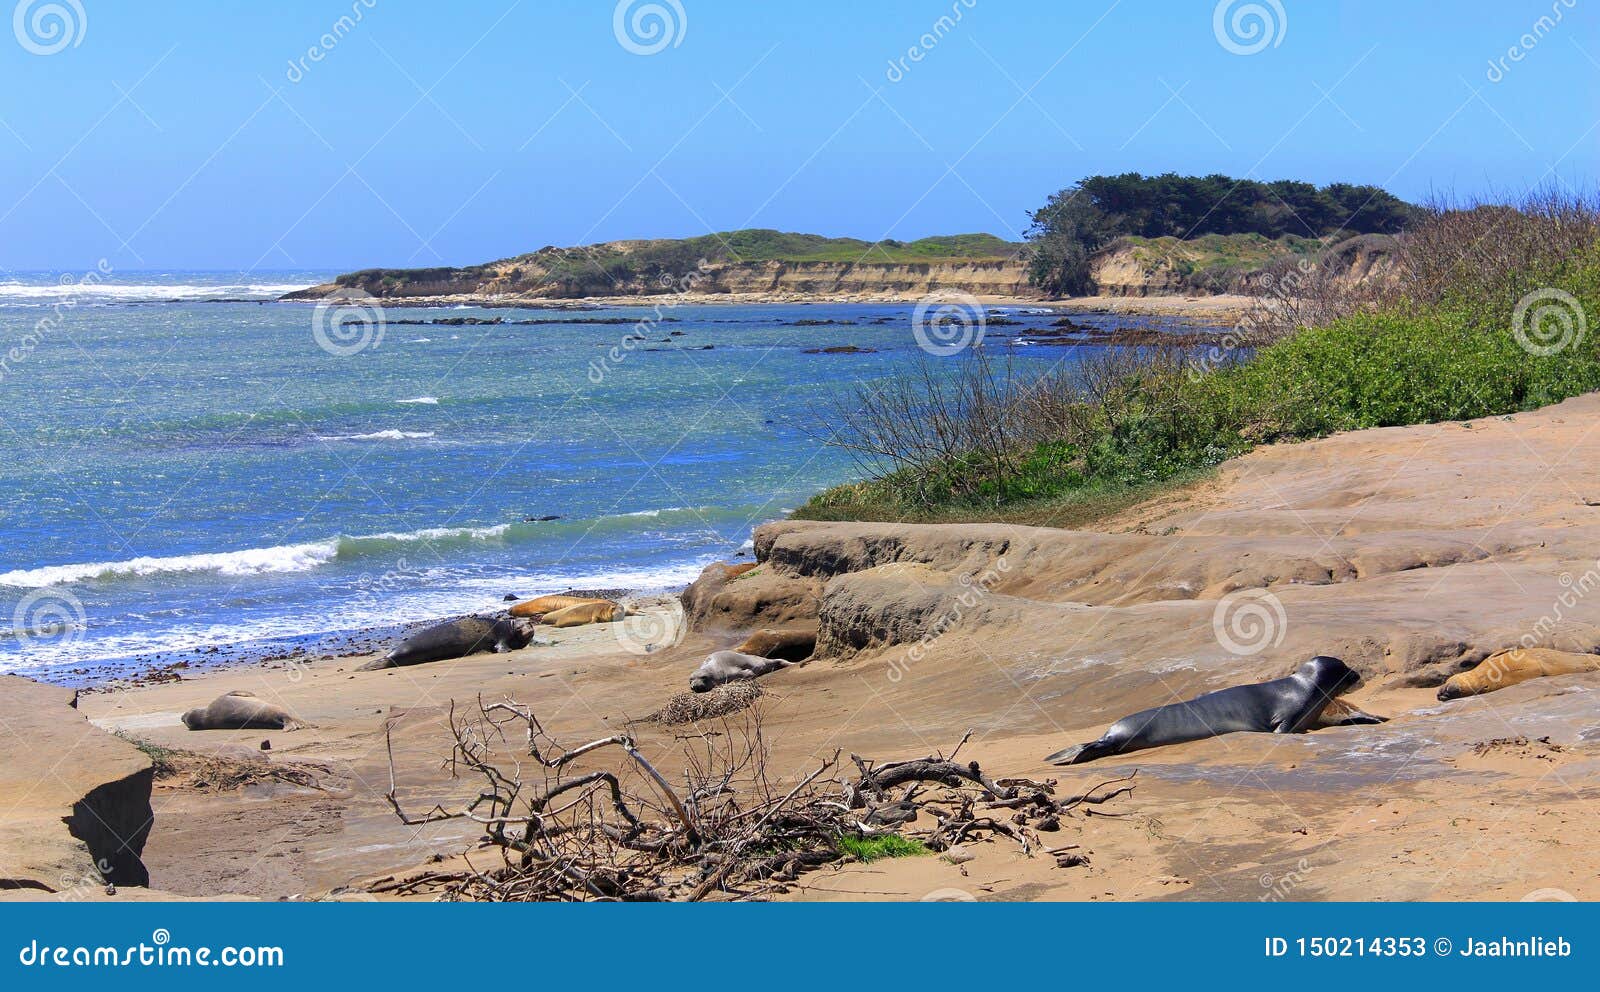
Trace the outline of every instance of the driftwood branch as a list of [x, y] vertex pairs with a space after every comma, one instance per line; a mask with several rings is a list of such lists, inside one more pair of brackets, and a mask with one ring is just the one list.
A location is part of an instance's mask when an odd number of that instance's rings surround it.
[[810, 870], [849, 859], [843, 840], [900, 834], [936, 851], [980, 840], [1003, 837], [1030, 857], [1043, 848], [1037, 830], [1055, 830], [1075, 806], [1094, 807], [1131, 792], [1131, 777], [1104, 782], [1063, 801], [1052, 799], [1054, 783], [1015, 778], [994, 780], [974, 761], [952, 760], [971, 738], [970, 731], [944, 756], [876, 763], [852, 753], [855, 775], [844, 774], [838, 750], [797, 779], [778, 784], [770, 777], [760, 706], [675, 736], [671, 743], [683, 752], [675, 761], [647, 755], [630, 735], [619, 733], [567, 749], [548, 734], [532, 709], [510, 700], [486, 705], [480, 698], [474, 712], [449, 711], [451, 753], [444, 763], [451, 776], [477, 782], [477, 788], [455, 804], [436, 803], [421, 813], [409, 813], [399, 796], [391, 726], [385, 728], [390, 780], [385, 799], [404, 824], [415, 825], [465, 819], [484, 827], [477, 846], [498, 854], [498, 864], [483, 865], [463, 851], [458, 862], [372, 883], [368, 891], [401, 896], [500, 901], [555, 900], [649, 901], [758, 898], [781, 890]]

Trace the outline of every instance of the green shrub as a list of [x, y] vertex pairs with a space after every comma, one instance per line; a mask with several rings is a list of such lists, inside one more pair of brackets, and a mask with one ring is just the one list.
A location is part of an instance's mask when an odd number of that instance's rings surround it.
[[855, 857], [865, 863], [881, 859], [925, 855], [931, 853], [930, 849], [920, 841], [895, 834], [886, 834], [867, 837], [859, 835], [845, 834], [837, 838], [836, 845], [841, 854]]
[[[1127, 495], [1196, 475], [1263, 442], [1308, 439], [1339, 431], [1475, 418], [1529, 410], [1600, 388], [1600, 243], [1576, 248], [1549, 237], [1542, 246], [1529, 232], [1511, 232], [1516, 245], [1534, 244], [1543, 251], [1509, 250], [1470, 280], [1427, 287], [1425, 302], [1399, 295], [1375, 310], [1358, 311], [1262, 347], [1246, 359], [1208, 371], [1186, 368], [1169, 354], [1135, 350], [1086, 370], [1077, 380], [1015, 381], [978, 360], [949, 388], [928, 375], [888, 394], [890, 403], [875, 408], [866, 400], [845, 443], [890, 459], [896, 469], [867, 482], [828, 491], [813, 499], [801, 515], [817, 518], [856, 517], [930, 519], [1049, 501], [1120, 509]], [[1571, 330], [1594, 323], [1594, 332], [1553, 341], [1533, 334], [1534, 343], [1561, 343], [1547, 354], [1528, 346], [1528, 327], [1516, 328], [1514, 314], [1530, 288], [1563, 294], [1555, 307], [1574, 319]], [[908, 410], [933, 410], [931, 434], [961, 442], [941, 447], [906, 431]], [[1447, 231], [1475, 229], [1448, 215], [1440, 223]], [[995, 435], [1018, 440], [1004, 448], [988, 441]], [[1529, 227], [1541, 218], [1518, 213]]]

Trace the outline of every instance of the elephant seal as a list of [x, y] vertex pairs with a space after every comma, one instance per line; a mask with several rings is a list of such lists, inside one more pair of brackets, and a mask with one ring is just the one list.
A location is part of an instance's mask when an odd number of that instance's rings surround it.
[[816, 627], [806, 628], [791, 628], [761, 629], [754, 632], [734, 650], [741, 653], [793, 661], [802, 661], [814, 654], [818, 633]]
[[595, 598], [558, 594], [543, 596], [514, 604], [509, 610], [510, 616], [520, 618], [536, 618], [548, 613], [573, 606], [606, 601]]
[[285, 730], [303, 726], [303, 722], [298, 720], [281, 707], [268, 703], [245, 691], [232, 691], [219, 697], [206, 706], [190, 709], [180, 717], [188, 730], [225, 730], [262, 729]]
[[735, 651], [722, 650], [711, 653], [690, 677], [690, 690], [697, 693], [706, 692], [719, 685], [739, 679], [753, 679], [798, 664], [797, 662], [774, 658], [767, 658]]
[[367, 671], [407, 666], [462, 657], [481, 652], [502, 652], [520, 649], [528, 645], [534, 636], [530, 621], [469, 616], [434, 625], [412, 635], [385, 655], [357, 669]]
[[1570, 652], [1541, 648], [1516, 648], [1491, 655], [1474, 668], [1451, 677], [1438, 689], [1437, 698], [1442, 701], [1486, 693], [1535, 678], [1586, 672], [1600, 671], [1600, 655]]
[[1336, 658], [1317, 655], [1285, 678], [1206, 693], [1194, 699], [1141, 711], [1115, 722], [1099, 740], [1061, 750], [1045, 758], [1045, 762], [1061, 765], [1081, 763], [1132, 751], [1202, 739], [1233, 732], [1298, 733], [1314, 727], [1331, 700], [1360, 681], [1360, 675]]
[[626, 615], [626, 609], [619, 604], [605, 600], [598, 600], [574, 605], [544, 614], [542, 622], [547, 625], [558, 628], [579, 626], [595, 623], [609, 623], [623, 619]]

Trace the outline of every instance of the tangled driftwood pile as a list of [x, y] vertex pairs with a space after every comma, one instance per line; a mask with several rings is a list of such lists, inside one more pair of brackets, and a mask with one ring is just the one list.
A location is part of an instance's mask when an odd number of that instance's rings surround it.
[[658, 711], [640, 719], [640, 723], [656, 723], [666, 726], [678, 726], [733, 714], [749, 708], [762, 696], [762, 689], [754, 680], [742, 679], [717, 686], [704, 693], [683, 693], [675, 695]]
[[[771, 777], [759, 705], [677, 737], [683, 752], [677, 779], [669, 779], [623, 734], [565, 749], [548, 736], [531, 709], [512, 701], [485, 705], [480, 699], [473, 713], [460, 717], [452, 705], [452, 771], [480, 781], [478, 797], [457, 807], [409, 813], [397, 797], [391, 749], [389, 803], [405, 823], [415, 825], [465, 818], [483, 825], [484, 837], [457, 864], [372, 884], [368, 891], [477, 900], [681, 900], [757, 898], [779, 891], [804, 872], [849, 858], [843, 842], [897, 834], [939, 852], [964, 841], [1004, 835], [1029, 856], [1048, 850], [1038, 835], [1133, 789], [1130, 778], [1103, 783], [1081, 794], [1057, 798], [1053, 781], [990, 778], [974, 763], [955, 760], [965, 738], [949, 754], [876, 765], [854, 754], [844, 763], [838, 751], [781, 785]], [[1057, 855], [1062, 866], [1083, 862]]]

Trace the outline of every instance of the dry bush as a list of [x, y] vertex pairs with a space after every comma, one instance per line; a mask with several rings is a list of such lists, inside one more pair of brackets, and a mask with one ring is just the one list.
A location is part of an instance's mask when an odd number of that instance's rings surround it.
[[953, 366], [930, 359], [913, 373], [861, 387], [836, 403], [824, 419], [828, 427], [824, 441], [851, 452], [863, 474], [892, 487], [891, 498], [910, 506], [932, 506], [950, 499], [977, 501], [1008, 498], [1007, 487], [1052, 484], [1049, 475], [1063, 466], [1041, 469], [1040, 450], [1085, 450], [1127, 419], [1146, 411], [1157, 394], [1175, 399], [1186, 352], [1182, 347], [1110, 346], [1080, 351], [1076, 361], [1064, 362], [1047, 372], [1023, 371], [979, 348]]
[[1314, 258], [1283, 260], [1265, 270], [1253, 285], [1255, 304], [1243, 324], [1255, 331], [1253, 343], [1265, 343], [1297, 328], [1321, 326], [1350, 313], [1383, 307], [1428, 307], [1460, 301], [1478, 308], [1485, 320], [1503, 321], [1522, 296], [1547, 284], [1551, 273], [1600, 242], [1600, 198], [1551, 186], [1507, 202], [1463, 201], [1440, 198], [1425, 206], [1421, 216], [1399, 236], [1365, 235], [1338, 242]]
[[1397, 295], [1413, 303], [1425, 305], [1467, 299], [1493, 307], [1497, 316], [1508, 315], [1515, 302], [1527, 293], [1542, 286], [1550, 273], [1600, 243], [1600, 203], [1595, 196], [1549, 187], [1532, 193], [1511, 205], [1440, 200], [1428, 206], [1428, 216], [1401, 239], [1402, 273]]
[[[487, 705], [480, 700], [473, 714], [451, 713], [451, 770], [479, 781], [478, 796], [456, 807], [437, 805], [419, 815], [407, 812], [397, 795], [391, 746], [389, 804], [410, 826], [462, 819], [482, 824], [485, 836], [463, 856], [467, 868], [437, 869], [374, 883], [368, 891], [490, 901], [646, 901], [760, 897], [782, 889], [805, 871], [844, 860], [846, 841], [897, 836], [914, 839], [937, 852], [963, 840], [998, 835], [1008, 837], [1028, 856], [1044, 849], [1036, 831], [1060, 829], [1061, 820], [1131, 792], [1131, 780], [1119, 779], [1065, 799], [1056, 799], [1052, 783], [1018, 779], [993, 781], [977, 765], [953, 760], [964, 740], [949, 754], [875, 766], [851, 754], [855, 774], [847, 774], [838, 751], [792, 781], [774, 779], [759, 706], [678, 737], [681, 770], [669, 780], [626, 734], [602, 738], [568, 750], [548, 736], [531, 709], [511, 701]], [[487, 850], [491, 865], [477, 866], [472, 860]]]

